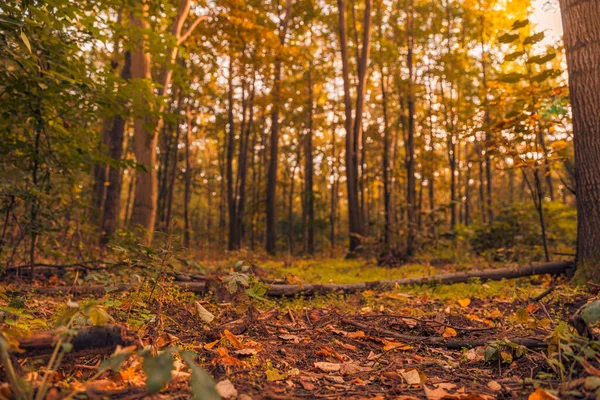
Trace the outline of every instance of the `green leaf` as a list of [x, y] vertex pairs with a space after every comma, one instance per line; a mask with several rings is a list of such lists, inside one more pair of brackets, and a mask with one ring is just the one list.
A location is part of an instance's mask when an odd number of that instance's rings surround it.
[[179, 353], [191, 371], [191, 389], [194, 400], [220, 400], [221, 398], [216, 389], [216, 385], [212, 377], [203, 369], [194, 362], [196, 355], [193, 351], [184, 351]]
[[591, 303], [584, 305], [581, 310], [581, 316], [584, 321], [588, 324], [595, 324], [600, 318], [600, 300], [596, 300]]
[[171, 379], [171, 372], [174, 368], [173, 361], [173, 355], [168, 351], [155, 357], [148, 356], [144, 358], [143, 365], [143, 369], [147, 377], [146, 382], [147, 389], [150, 393], [154, 393], [158, 392], [166, 386]]
[[526, 45], [535, 44], [543, 40], [545, 36], [545, 34], [543, 31], [532, 35], [526, 38], [523, 43]]
[[32, 50], [31, 45], [28, 38], [27, 37], [23, 31], [21, 31], [20, 34], [20, 36], [23, 42], [27, 48], [30, 53], [32, 54]]
[[506, 44], [511, 43], [515, 41], [519, 38], [519, 34], [517, 33], [513, 34], [511, 33], [507, 33], [502, 35], [498, 38], [498, 40], [500, 43], [504, 43]]
[[522, 28], [528, 25], [530, 21], [527, 19], [523, 19], [525, 20], [518, 20], [514, 22], [511, 29], [515, 30], [518, 29]]

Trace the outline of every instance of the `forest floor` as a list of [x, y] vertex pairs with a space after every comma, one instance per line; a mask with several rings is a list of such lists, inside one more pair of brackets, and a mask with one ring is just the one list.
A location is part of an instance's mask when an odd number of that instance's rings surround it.
[[[81, 351], [59, 348], [58, 364], [51, 354], [11, 352], [12, 365], [30, 388], [42, 385], [49, 369], [49, 398], [188, 398], [190, 371], [174, 348], [196, 351], [199, 365], [213, 376], [222, 398], [255, 399], [323, 398], [328, 399], [459, 399], [526, 398], [535, 399], [568, 398], [595, 398], [595, 391], [600, 385], [600, 347], [597, 342], [575, 338], [566, 321], [594, 296], [548, 276], [484, 283], [478, 281], [449, 285], [398, 286], [390, 290], [279, 299], [263, 298], [258, 278], [266, 282], [283, 279], [301, 286], [303, 282], [344, 283], [425, 275], [448, 270], [453, 266], [410, 265], [396, 268], [367, 267], [361, 260], [298, 261], [287, 268], [276, 262], [255, 263], [245, 274], [236, 271], [243, 263], [223, 262], [207, 272], [212, 281], [221, 282], [202, 295], [191, 293], [162, 278], [132, 284], [132, 270], [92, 272], [72, 271], [39, 277], [31, 281], [5, 276], [1, 287], [0, 314], [5, 339], [18, 342], [25, 333], [50, 330], [68, 318], [71, 329], [92, 324], [117, 324], [126, 332], [120, 351], [123, 356], [114, 368], [106, 369], [101, 362], [114, 351], [114, 346], [105, 349], [101, 343]], [[174, 366], [159, 366], [174, 378], [157, 394], [149, 395], [146, 374], [157, 374], [142, 357], [144, 346], [154, 354], [173, 353]], [[35, 293], [41, 287], [76, 287], [103, 283], [103, 292], [82, 295], [73, 290], [49, 294]], [[15, 395], [9, 384], [1, 384], [0, 398]], [[127, 283], [127, 290], [116, 290], [118, 283]], [[7, 381], [6, 371], [0, 373], [0, 381]]]

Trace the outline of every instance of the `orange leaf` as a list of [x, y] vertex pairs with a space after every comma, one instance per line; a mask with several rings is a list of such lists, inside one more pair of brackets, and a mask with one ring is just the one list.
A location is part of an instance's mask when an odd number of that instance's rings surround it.
[[215, 340], [214, 342], [211, 342], [204, 345], [204, 349], [209, 350], [210, 350], [216, 346], [219, 342], [219, 340]]
[[244, 348], [244, 346], [235, 335], [228, 330], [226, 328], [223, 333], [231, 343], [236, 349], [240, 349]]
[[404, 350], [404, 351], [413, 349], [414, 347], [410, 345], [398, 342], [394, 342], [384, 341], [384, 351], [394, 350], [395, 349], [400, 350]]
[[531, 393], [528, 398], [530, 400], [558, 400], [559, 398], [542, 389], [538, 387], [535, 392]]
[[356, 331], [354, 332], [349, 332], [347, 333], [347, 337], [352, 338], [363, 338], [366, 336], [364, 332], [362, 331]]
[[442, 335], [442, 336], [446, 338], [455, 337], [457, 336], [457, 334], [456, 330], [450, 327], [446, 327]]
[[468, 307], [471, 303], [471, 299], [467, 298], [463, 299], [459, 299], [458, 302], [460, 306], [464, 308]]

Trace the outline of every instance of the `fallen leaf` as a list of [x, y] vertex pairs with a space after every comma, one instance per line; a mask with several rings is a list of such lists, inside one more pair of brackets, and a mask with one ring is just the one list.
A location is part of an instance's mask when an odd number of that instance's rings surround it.
[[347, 350], [354, 351], [358, 350], [357, 349], [357, 347], [352, 345], [341, 342], [339, 340], [335, 340], [334, 343]]
[[456, 337], [457, 335], [457, 331], [454, 329], [450, 327], [446, 327], [442, 335], [445, 338]]
[[368, 372], [372, 371], [372, 368], [368, 367], [364, 367], [359, 364], [355, 362], [351, 362], [349, 363], [345, 363], [341, 364], [340, 368], [340, 372], [344, 375], [348, 375], [355, 374], [359, 372]]
[[598, 377], [600, 377], [600, 369], [597, 368], [587, 361], [583, 359], [583, 360], [580, 361], [580, 363], [585, 370], [585, 371], [591, 375]]
[[415, 347], [404, 343], [384, 341], [384, 351], [394, 350], [394, 349], [406, 351], [414, 348]]
[[233, 351], [233, 354], [245, 356], [255, 355], [259, 352], [256, 349], [252, 348], [244, 348], [242, 349], [241, 349]]
[[236, 397], [238, 396], [238, 392], [232, 383], [229, 379], [228, 379], [221, 381], [216, 384], [216, 389], [218, 393], [222, 398], [227, 399], [231, 398]]
[[320, 355], [327, 357], [332, 357], [338, 359], [338, 361], [342, 362], [344, 361], [341, 355], [334, 350], [327, 346], [324, 346], [324, 348], [320, 350], [315, 354]]
[[203, 346], [205, 350], [210, 350], [216, 346], [219, 342], [219, 340], [216, 340], [213, 342], [208, 343]]
[[494, 380], [487, 382], [487, 387], [494, 392], [499, 391], [503, 388], [502, 387], [497, 381], [492, 381]]
[[274, 368], [270, 368], [266, 370], [266, 372], [267, 380], [272, 382], [285, 380], [288, 376], [287, 374], [283, 374], [278, 371], [278, 370]]
[[400, 374], [404, 379], [408, 385], [415, 386], [420, 386], [425, 383], [427, 379], [426, 375], [419, 370], [414, 368], [405, 370], [403, 369], [399, 371]]
[[314, 366], [324, 372], [335, 372], [340, 371], [341, 367], [341, 364], [337, 363], [323, 362], [316, 362], [315, 361]]
[[310, 382], [309, 382], [305, 380], [300, 380], [299, 382], [303, 389], [308, 391], [312, 391], [316, 389], [316, 386]]
[[197, 301], [193, 304], [195, 304], [195, 310], [198, 317], [205, 322], [208, 323], [212, 322], [215, 318], [215, 316], [207, 310]]
[[464, 299], [459, 299], [458, 302], [460, 306], [464, 308], [468, 307], [471, 303], [471, 299], [470, 298], [466, 298]]
[[352, 338], [363, 338], [366, 336], [364, 332], [362, 331], [356, 331], [354, 332], [349, 332], [347, 333], [347, 337]]
[[284, 339], [282, 340], [292, 341], [295, 343], [299, 343], [301, 339], [301, 338], [295, 335], [287, 334], [283, 334], [279, 335], [279, 338]]
[[485, 348], [481, 346], [479, 347], [470, 349], [464, 353], [464, 356], [469, 363], [474, 363], [479, 362], [484, 360], [484, 356]]
[[223, 332], [226, 337], [230, 342], [236, 349], [240, 349], [244, 348], [244, 346], [238, 338], [232, 333], [228, 330], [226, 328]]
[[559, 398], [555, 396], [543, 389], [538, 387], [535, 391], [529, 395], [528, 400], [559, 400]]

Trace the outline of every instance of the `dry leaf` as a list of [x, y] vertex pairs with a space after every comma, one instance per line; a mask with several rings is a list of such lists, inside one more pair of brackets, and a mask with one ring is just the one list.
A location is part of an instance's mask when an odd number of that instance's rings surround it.
[[238, 396], [238, 392], [232, 383], [229, 379], [228, 379], [221, 381], [216, 384], [216, 389], [218, 393], [222, 398], [227, 399], [231, 398], [236, 397]]
[[197, 301], [193, 304], [195, 304], [195, 309], [197, 316], [205, 322], [208, 323], [212, 322], [215, 318], [215, 316], [207, 310]]
[[502, 385], [497, 382], [492, 380], [487, 383], [487, 387], [494, 392], [499, 391], [502, 389]]
[[384, 339], [384, 351], [394, 350], [394, 349], [406, 351], [414, 348], [414, 346], [398, 342], [393, 342], [385, 341]]
[[316, 389], [316, 386], [310, 382], [301, 379], [299, 382], [300, 384], [303, 388], [304, 389], [308, 391], [312, 391]]
[[291, 341], [292, 341], [295, 343], [299, 343], [301, 339], [301, 338], [295, 335], [287, 334], [282, 334], [278, 336], [278, 337], [284, 340]]
[[587, 373], [594, 376], [600, 377], [600, 369], [597, 368], [592, 365], [592, 364], [585, 360], [581, 360], [580, 363]]
[[238, 338], [232, 333], [228, 330], [226, 328], [223, 332], [226, 337], [230, 342], [236, 349], [240, 349], [244, 348], [244, 346]]
[[258, 353], [257, 349], [253, 348], [244, 348], [242, 349], [241, 349], [233, 351], [233, 354], [244, 356], [256, 355]]
[[413, 369], [401, 370], [399, 371], [401, 376], [402, 376], [408, 385], [415, 386], [421, 386], [426, 382], [427, 378], [425, 374], [419, 370], [412, 368]]
[[442, 335], [445, 338], [456, 337], [457, 335], [457, 334], [456, 330], [450, 327], [446, 327]]
[[274, 368], [270, 368], [266, 370], [266, 372], [267, 380], [272, 382], [285, 380], [288, 376], [288, 374], [284, 374], [280, 373], [277, 369]]
[[316, 362], [315, 361], [314, 366], [324, 372], [335, 372], [340, 371], [341, 367], [341, 364], [337, 363], [323, 362]]
[[485, 357], [484, 356], [485, 349], [481, 346], [479, 347], [470, 349], [464, 353], [464, 356], [469, 363], [474, 363], [478, 362], [483, 361]]
[[339, 360], [337, 361], [343, 362], [344, 361], [341, 355], [334, 350], [327, 346], [324, 346], [324, 348], [316, 353], [318, 355], [322, 355], [326, 357], [333, 357], [337, 359]]
[[528, 398], [528, 400], [559, 400], [559, 398], [551, 394], [543, 389], [538, 387], [535, 392], [531, 393]]
[[467, 298], [463, 299], [459, 299], [458, 302], [460, 306], [464, 308], [468, 307], [471, 303], [471, 299]]
[[216, 346], [219, 342], [219, 340], [216, 340], [213, 342], [208, 343], [203, 346], [205, 350], [210, 350]]
[[352, 338], [363, 338], [366, 336], [364, 332], [362, 331], [356, 331], [354, 332], [349, 332], [347, 333], [347, 337]]

